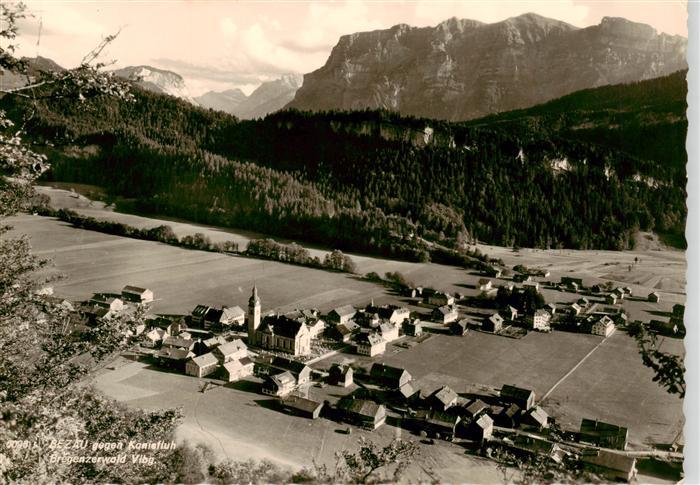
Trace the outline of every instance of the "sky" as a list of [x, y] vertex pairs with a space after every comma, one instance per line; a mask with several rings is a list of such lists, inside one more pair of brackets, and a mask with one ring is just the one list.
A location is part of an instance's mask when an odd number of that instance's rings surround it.
[[285, 73], [308, 73], [323, 66], [339, 37], [345, 34], [387, 28], [400, 23], [416, 26], [433, 26], [450, 17], [467, 18], [489, 23], [530, 12], [564, 21], [579, 27], [598, 24], [604, 16], [622, 17], [651, 25], [660, 32], [687, 37], [687, 6], [685, 0], [596, 0], [502, 1], [497, 2], [408, 0], [376, 1], [195, 1], [191, 0], [171, 1], [96, 1], [31, 1], [25, 1], [32, 16], [20, 21], [19, 54], [32, 57], [38, 55], [50, 58], [65, 67], [73, 67], [107, 35], [120, 32], [116, 40], [104, 51], [103, 61], [115, 61], [114, 66], [147, 65], [174, 71], [183, 77], [192, 95], [238, 87], [248, 94], [262, 82], [278, 78]]

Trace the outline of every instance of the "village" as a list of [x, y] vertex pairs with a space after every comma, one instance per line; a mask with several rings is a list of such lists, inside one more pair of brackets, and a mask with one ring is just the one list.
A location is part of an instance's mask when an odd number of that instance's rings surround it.
[[[405, 368], [383, 362], [393, 352], [418, 347], [436, 335], [468, 340], [476, 331], [518, 341], [530, 333], [566, 332], [593, 335], [602, 340], [633, 325], [642, 325], [654, 333], [681, 339], [685, 332], [683, 324], [684, 305], [676, 304], [666, 320], [630, 321], [623, 303], [635, 300], [659, 304], [660, 294], [634, 295], [631, 287], [585, 286], [582, 279], [564, 275], [558, 282], [548, 280], [549, 271], [517, 267], [512, 270], [490, 265], [475, 283], [476, 297], [425, 288], [394, 285], [390, 290], [406, 299], [407, 306], [369, 302], [363, 307], [341, 305], [324, 314], [312, 307], [281, 313], [263, 310], [264, 289], [253, 283], [247, 308], [198, 304], [187, 315], [149, 314], [131, 336], [140, 357], [163, 371], [179, 373], [201, 380], [201, 393], [220, 385], [247, 382], [246, 390], [274, 398], [278, 410], [303, 419], [329, 419], [342, 425], [337, 432], [349, 434], [357, 427], [371, 431], [388, 424], [417, 435], [426, 446], [441, 440], [452, 442], [475, 454], [499, 460], [543, 457], [555, 464], [573, 460], [593, 472], [615, 481], [635, 481], [638, 461], [658, 454], [656, 449], [647, 453], [628, 450], [629, 429], [596, 416], [581, 416], [578, 429], [564, 429], [548, 411], [533, 390], [507, 382], [488, 387], [466, 382], [451, 386], [446, 383], [424, 387]], [[73, 316], [76, 333], [154, 302], [154, 290], [128, 285], [118, 293], [101, 293], [80, 304], [48, 294], [43, 297], [66, 308]], [[546, 289], [574, 294], [579, 298], [565, 305], [545, 301], [541, 289]], [[669, 442], [666, 457], [674, 457], [679, 445]]]

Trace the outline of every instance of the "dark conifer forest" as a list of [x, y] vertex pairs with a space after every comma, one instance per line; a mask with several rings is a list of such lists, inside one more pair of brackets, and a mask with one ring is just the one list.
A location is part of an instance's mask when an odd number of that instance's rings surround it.
[[201, 109], [174, 98], [137, 90], [134, 101], [111, 100], [77, 106], [75, 102], [45, 104], [24, 99], [2, 99], [2, 108], [17, 120], [30, 109], [36, 110], [26, 126], [27, 134], [52, 161], [51, 180], [101, 185], [117, 196], [133, 199], [137, 210], [297, 239], [336, 248], [424, 261], [445, 248], [459, 249], [476, 240], [506, 246], [618, 250], [631, 248], [636, 230], [655, 231], [683, 240], [686, 212], [686, 72], [680, 72], [664, 78], [579, 92], [540, 106], [459, 123], [410, 118], [386, 111], [367, 111], [311, 113], [292, 111], [277, 112], [261, 120], [242, 121], [223, 113]]

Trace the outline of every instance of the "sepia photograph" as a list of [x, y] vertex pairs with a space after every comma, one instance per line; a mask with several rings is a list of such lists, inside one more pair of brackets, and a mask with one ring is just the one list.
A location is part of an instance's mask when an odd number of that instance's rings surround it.
[[0, 484], [395, 484], [700, 483], [700, 471], [689, 468], [697, 444], [697, 373], [689, 380], [685, 370], [697, 365], [697, 305], [687, 288], [699, 293], [692, 267], [692, 190], [697, 151], [698, 4], [691, 0], [377, 1], [0, 0]]

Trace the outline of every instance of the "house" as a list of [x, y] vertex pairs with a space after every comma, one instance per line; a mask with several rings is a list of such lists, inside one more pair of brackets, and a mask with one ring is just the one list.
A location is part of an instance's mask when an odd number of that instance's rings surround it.
[[368, 429], [372, 430], [376, 429], [384, 424], [386, 420], [386, 410], [384, 406], [368, 400], [360, 399], [356, 399], [352, 397], [340, 399], [337, 407], [344, 421]]
[[572, 303], [569, 307], [569, 313], [573, 316], [577, 316], [581, 314], [582, 308], [578, 303]]
[[412, 336], [416, 337], [422, 335], [423, 331], [423, 326], [422, 322], [418, 319], [414, 319], [413, 321], [407, 320], [404, 323], [404, 331], [406, 335]]
[[165, 330], [158, 328], [154, 328], [149, 331], [143, 336], [143, 340], [141, 344], [144, 347], [150, 348], [154, 348], [158, 346], [162, 342], [164, 338], [168, 336], [167, 332]]
[[479, 399], [476, 399], [465, 408], [465, 413], [468, 418], [472, 420], [476, 419], [480, 415], [488, 411], [490, 408], [488, 405]]
[[576, 291], [579, 289], [584, 287], [582, 279], [578, 278], [562, 276], [561, 279], [561, 284], [567, 287]]
[[620, 287], [618, 287], [612, 292], [617, 298], [621, 300], [625, 298], [626, 294], [624, 288]]
[[419, 411], [414, 419], [415, 427], [424, 432], [429, 436], [439, 439], [451, 440], [456, 436], [457, 428], [461, 421], [461, 417], [453, 414], [432, 410]]
[[508, 305], [502, 312], [502, 316], [506, 319], [512, 321], [517, 319], [518, 317], [518, 310], [512, 306]]
[[205, 329], [219, 328], [222, 326], [221, 321], [222, 320], [223, 310], [209, 307], [205, 313], [202, 322], [201, 326]]
[[617, 302], [618, 297], [613, 293], [610, 293], [605, 296], [605, 300], [606, 304], [616, 304]]
[[431, 394], [427, 400], [431, 408], [438, 411], [444, 411], [457, 404], [458, 397], [457, 393], [448, 386], [446, 385]]
[[186, 362], [185, 369], [186, 374], [200, 378], [208, 375], [212, 373], [217, 369], [219, 362], [215, 356], [211, 353], [207, 353], [200, 356], [191, 358]]
[[585, 307], [589, 305], [590, 304], [590, 300], [586, 297], [582, 297], [578, 299], [577, 302], [580, 306]]
[[450, 326], [451, 334], [456, 335], [462, 336], [469, 332], [469, 322], [466, 318], [452, 322]]
[[160, 365], [173, 368], [181, 371], [185, 370], [185, 365], [188, 360], [196, 355], [191, 350], [172, 347], [162, 347], [155, 356]]
[[540, 430], [547, 428], [549, 424], [549, 418], [548, 414], [544, 409], [539, 406], [535, 406], [522, 416], [520, 421], [523, 426], [528, 427], [534, 428]]
[[248, 354], [248, 349], [245, 343], [240, 339], [236, 339], [230, 342], [227, 342], [215, 348], [212, 352], [219, 361], [220, 363], [224, 364], [233, 360], [237, 360], [247, 356]]
[[307, 326], [309, 330], [309, 335], [311, 339], [315, 339], [320, 338], [323, 334], [326, 328], [326, 322], [320, 318], [316, 319], [307, 320]]
[[523, 283], [523, 289], [525, 289], [525, 290], [529, 288], [533, 289], [536, 293], [540, 291], [540, 286], [538, 282], [534, 281], [526, 281], [524, 282]]
[[555, 304], [553, 303], [550, 303], [546, 304], [544, 309], [553, 317], [556, 313], [557, 308]]
[[512, 278], [514, 282], [522, 283], [531, 281], [531, 276], [525, 274], [519, 273], [515, 273]]
[[328, 320], [334, 323], [338, 324], [342, 324], [347, 322], [351, 320], [355, 315], [357, 313], [355, 308], [351, 305], [346, 305], [333, 309], [328, 315]]
[[534, 406], [535, 394], [533, 391], [511, 385], [503, 385], [500, 394], [501, 401], [508, 404], [515, 404], [522, 409], [526, 411]]
[[602, 475], [608, 479], [616, 482], [621, 480], [629, 482], [633, 481], [637, 474], [636, 463], [636, 457], [629, 456], [601, 449], [599, 450], [585, 450], [581, 455], [581, 460], [584, 465], [584, 469]]
[[498, 313], [494, 313], [483, 321], [482, 326], [482, 330], [489, 332], [496, 333], [502, 330], [504, 321], [502, 317]]
[[591, 326], [591, 334], [600, 336], [607, 337], [613, 333], [616, 329], [614, 323], [610, 317], [606, 315], [604, 315]]
[[444, 305], [434, 309], [431, 315], [433, 321], [443, 324], [448, 324], [458, 319], [459, 317], [456, 307]]
[[353, 368], [349, 365], [333, 364], [329, 370], [329, 375], [328, 379], [330, 384], [345, 387], [350, 387], [353, 383]]
[[275, 357], [267, 364], [270, 368], [281, 372], [286, 371], [290, 373], [295, 379], [296, 383], [300, 385], [308, 383], [311, 379], [312, 368], [301, 362], [281, 357]]
[[341, 324], [339, 324], [329, 330], [328, 333], [330, 337], [343, 342], [349, 342], [354, 334], [358, 333], [360, 330], [360, 326], [353, 321], [349, 321]]
[[207, 312], [209, 311], [210, 307], [205, 305], [196, 305], [192, 311], [190, 317], [190, 321], [193, 326], [202, 327], [204, 326], [204, 319]]
[[154, 296], [153, 292], [149, 289], [128, 285], [122, 289], [121, 294], [123, 300], [138, 303], [146, 303], [154, 301]]
[[518, 425], [520, 418], [521, 414], [521, 410], [519, 406], [515, 404], [511, 404], [504, 407], [500, 413], [496, 415], [495, 421], [497, 426], [507, 428], [514, 428]]
[[229, 327], [233, 325], [239, 326], [243, 326], [245, 323], [245, 318], [246, 312], [239, 306], [234, 306], [232, 307], [223, 307], [222, 312], [219, 323], [224, 327]]
[[648, 295], [648, 301], [651, 302], [657, 303], [660, 301], [660, 297], [659, 293], [655, 292], [653, 292]]
[[583, 418], [581, 424], [579, 434], [579, 441], [601, 447], [621, 450], [625, 450], [628, 442], [628, 429], [623, 427], [595, 420]]
[[358, 334], [355, 339], [356, 352], [361, 355], [364, 355], [372, 357], [384, 353], [386, 349], [386, 345], [387, 341], [379, 334], [375, 332], [369, 332], [365, 331]]
[[111, 312], [118, 312], [124, 309], [124, 302], [119, 298], [113, 296], [102, 294], [96, 294], [89, 300], [88, 304], [94, 307], [103, 308], [107, 309]]
[[481, 291], [488, 291], [492, 289], [493, 285], [491, 280], [485, 279], [480, 279], [478, 283], [478, 289]]
[[377, 309], [377, 313], [381, 319], [386, 320], [395, 325], [401, 325], [404, 321], [409, 320], [410, 316], [410, 311], [408, 308], [391, 305], [379, 307]]
[[400, 399], [406, 402], [410, 402], [416, 400], [420, 398], [420, 390], [415, 389], [410, 382], [401, 386], [396, 392]]
[[286, 371], [275, 374], [265, 376], [262, 386], [262, 393], [267, 395], [276, 396], [286, 396], [294, 390], [296, 386], [296, 382], [294, 376], [289, 371]]
[[264, 317], [261, 324], [255, 331], [255, 344], [260, 347], [269, 350], [279, 351], [291, 354], [295, 356], [305, 355], [309, 355], [311, 351], [311, 340], [308, 327], [303, 323], [285, 316], [272, 314]]
[[164, 339], [162, 343], [162, 347], [166, 348], [170, 348], [188, 350], [193, 350], [196, 342], [192, 339], [177, 337], [169, 336]]
[[201, 346], [207, 351], [201, 353], [205, 353], [213, 350], [219, 346], [227, 343], [226, 339], [222, 336], [215, 336], [207, 338], [201, 340]]
[[539, 309], [532, 313], [527, 315], [525, 320], [529, 328], [533, 330], [546, 332], [551, 330], [550, 324], [550, 320], [551, 316], [547, 311], [543, 309]]
[[389, 322], [382, 322], [379, 327], [379, 332], [384, 340], [387, 342], [393, 341], [399, 338], [399, 331], [398, 327], [394, 324]]
[[557, 463], [561, 463], [566, 452], [560, 448], [558, 444], [539, 438], [529, 435], [517, 434], [508, 446], [515, 454], [529, 456], [541, 456], [549, 458]]
[[467, 437], [475, 441], [484, 441], [490, 439], [493, 433], [493, 420], [488, 414], [482, 414], [479, 418], [471, 422], [466, 429]]
[[435, 292], [428, 296], [427, 301], [428, 304], [440, 307], [443, 306], [450, 306], [454, 305], [455, 301], [454, 297], [448, 293], [442, 292]]
[[253, 375], [254, 371], [254, 362], [248, 357], [242, 357], [242, 358], [229, 361], [222, 365], [222, 378], [227, 382], [234, 382], [246, 377]]
[[378, 384], [389, 389], [398, 389], [405, 384], [411, 381], [412, 377], [404, 368], [394, 367], [381, 363], [374, 363], [370, 370], [370, 377]]
[[284, 410], [292, 414], [312, 419], [317, 419], [320, 415], [320, 413], [324, 405], [323, 402], [319, 402], [298, 396], [290, 395], [281, 400], [281, 405]]

